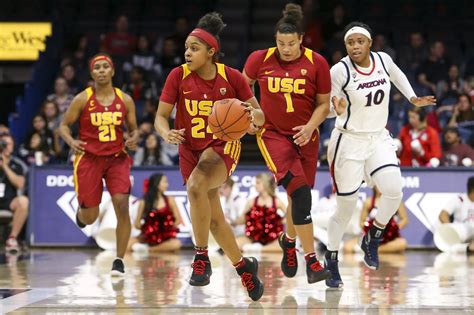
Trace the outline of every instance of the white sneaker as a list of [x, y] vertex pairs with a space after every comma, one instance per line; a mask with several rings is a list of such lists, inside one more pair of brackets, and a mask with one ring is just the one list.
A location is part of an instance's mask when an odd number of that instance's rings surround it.
[[9, 238], [8, 238], [5, 244], [5, 250], [8, 252], [19, 252], [19, 245], [16, 239], [17, 238], [11, 237]]

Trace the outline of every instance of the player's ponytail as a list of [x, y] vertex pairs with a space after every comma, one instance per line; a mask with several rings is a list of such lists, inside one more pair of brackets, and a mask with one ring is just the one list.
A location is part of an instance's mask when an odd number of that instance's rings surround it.
[[283, 16], [277, 23], [275, 29], [275, 34], [278, 32], [284, 34], [289, 34], [296, 33], [299, 35], [304, 35], [303, 22], [303, 12], [301, 6], [293, 3], [288, 3], [283, 11]]

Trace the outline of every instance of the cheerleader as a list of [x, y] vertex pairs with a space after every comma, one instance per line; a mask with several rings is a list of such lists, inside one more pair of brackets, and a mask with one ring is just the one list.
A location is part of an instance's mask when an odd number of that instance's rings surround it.
[[[400, 231], [403, 228], [408, 224], [408, 216], [405, 207], [402, 202], [395, 215], [391, 218], [386, 226], [385, 232], [380, 243], [379, 253], [392, 253], [403, 252], [407, 246], [407, 241], [401, 236]], [[374, 186], [373, 191], [373, 195], [371, 198], [367, 198], [363, 207], [360, 218], [360, 225], [365, 234], [368, 232], [373, 224], [377, 212], [381, 194], [379, 190]], [[344, 248], [345, 252], [354, 252], [358, 245], [359, 239], [353, 239], [345, 244]]]
[[275, 195], [276, 184], [272, 176], [267, 173], [261, 173], [256, 176], [256, 190], [259, 194], [254, 198], [250, 198], [246, 203], [244, 214], [232, 223], [233, 226], [245, 224], [245, 236], [237, 237], [237, 243], [242, 250], [260, 250], [263, 252], [280, 252], [281, 250], [278, 241], [278, 237], [283, 230], [283, 218], [285, 213], [286, 207], [282, 201]]
[[159, 173], [154, 173], [149, 179], [145, 181], [144, 189], [145, 193], [144, 198], [140, 201], [137, 215], [135, 221], [134, 226], [141, 231], [140, 235], [135, 238], [131, 238], [129, 245], [129, 250], [145, 252], [150, 251], [154, 252], [175, 251], [181, 249], [181, 242], [176, 238], [180, 221], [179, 212], [174, 198], [163, 195], [168, 187], [168, 182], [167, 177]]

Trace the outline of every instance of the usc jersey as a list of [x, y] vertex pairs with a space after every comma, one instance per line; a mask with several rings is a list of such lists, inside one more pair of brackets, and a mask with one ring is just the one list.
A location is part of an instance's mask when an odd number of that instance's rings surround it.
[[248, 57], [244, 69], [246, 74], [250, 79], [258, 81], [260, 89], [260, 104], [265, 116], [264, 129], [275, 130], [284, 135], [292, 135], [296, 133], [291, 129], [296, 126], [306, 124], [311, 117], [316, 106], [316, 94], [329, 94], [331, 90], [331, 82], [328, 63], [321, 55], [305, 47], [301, 47], [302, 53], [298, 59], [290, 62], [284, 62], [279, 58], [277, 48], [273, 47], [268, 49], [255, 51]]
[[127, 110], [125, 105], [122, 91], [118, 88], [114, 88], [115, 94], [115, 98], [111, 105], [107, 106], [102, 106], [96, 97], [95, 90], [90, 87], [85, 90], [87, 94], [87, 102], [81, 113], [80, 118], [79, 136], [80, 140], [86, 142], [85, 151], [94, 155], [103, 156], [116, 154], [124, 149], [123, 132], [123, 124], [126, 118]]
[[216, 101], [228, 98], [236, 98], [242, 101], [246, 101], [253, 97], [253, 93], [240, 72], [223, 64], [216, 63], [217, 71], [216, 77], [211, 80], [203, 80], [198, 74], [191, 72], [186, 64], [180, 66], [173, 69], [168, 76], [160, 98], [160, 101], [170, 104], [176, 105], [176, 112], [175, 129], [185, 129], [185, 141], [183, 145], [197, 151], [202, 150], [210, 146], [225, 144], [225, 142], [214, 137], [208, 125], [208, 118]]

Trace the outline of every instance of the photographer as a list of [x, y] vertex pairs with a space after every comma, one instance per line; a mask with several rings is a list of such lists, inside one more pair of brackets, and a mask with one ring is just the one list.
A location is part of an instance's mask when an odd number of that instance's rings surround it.
[[9, 237], [6, 242], [5, 247], [6, 251], [15, 252], [19, 251], [19, 246], [17, 240], [18, 233], [20, 233], [27, 218], [28, 212], [28, 198], [19, 194], [25, 187], [25, 182], [26, 166], [20, 159], [12, 155], [14, 148], [14, 143], [13, 138], [9, 135], [5, 135], [0, 138], [0, 209], [9, 210], [13, 212], [12, 229]]

